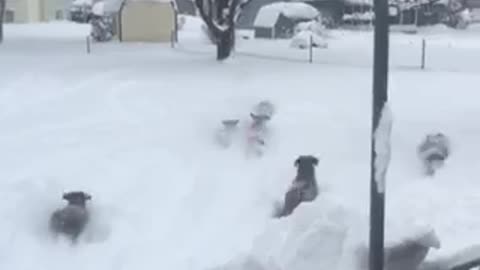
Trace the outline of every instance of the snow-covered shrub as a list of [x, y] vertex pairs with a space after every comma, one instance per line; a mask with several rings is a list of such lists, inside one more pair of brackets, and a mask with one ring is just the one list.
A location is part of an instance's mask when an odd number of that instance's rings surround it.
[[309, 30], [304, 30], [299, 32], [293, 37], [291, 42], [290, 45], [292, 48], [305, 49], [309, 48], [311, 46], [317, 48], [327, 48], [328, 44], [326, 40], [321, 36]]
[[295, 27], [295, 34], [297, 34], [303, 31], [310, 31], [320, 36], [326, 36], [326, 30], [325, 26], [322, 22], [322, 20], [313, 20], [311, 21], [298, 23]]
[[472, 20], [471, 14], [469, 9], [464, 9], [463, 11], [459, 12], [456, 14], [457, 20], [456, 28], [459, 29], [466, 29], [471, 22]]
[[113, 27], [113, 20], [111, 17], [107, 16], [103, 16], [93, 15], [91, 21], [91, 35], [94, 40], [94, 41], [101, 42], [106, 42], [112, 40], [113, 36], [114, 36]]
[[71, 7], [69, 11], [70, 15], [70, 19], [75, 22], [84, 23], [88, 22], [92, 18], [91, 17], [93, 2], [92, 0], [75, 0], [74, 2], [73, 0]]

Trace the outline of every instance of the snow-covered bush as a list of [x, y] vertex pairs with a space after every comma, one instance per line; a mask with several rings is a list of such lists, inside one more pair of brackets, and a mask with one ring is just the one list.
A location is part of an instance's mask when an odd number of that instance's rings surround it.
[[459, 29], [466, 29], [471, 22], [472, 20], [471, 14], [469, 9], [464, 9], [463, 11], [459, 12], [456, 14], [457, 20], [456, 28]]
[[313, 20], [311, 21], [298, 23], [295, 27], [295, 34], [297, 34], [303, 31], [310, 31], [320, 36], [326, 36], [326, 30], [325, 26], [322, 22], [322, 20], [318, 19], [320, 20]]
[[309, 30], [303, 30], [299, 32], [292, 38], [290, 45], [292, 48], [305, 49], [309, 48], [311, 46], [317, 48], [327, 48], [328, 44], [324, 37], [321, 36]]
[[92, 7], [92, 13], [90, 22], [92, 27], [91, 30], [91, 35], [95, 41], [100, 42], [106, 42], [112, 39], [114, 35], [113, 18], [107, 14], [106, 15], [105, 8], [105, 2], [96, 2]]
[[91, 14], [92, 10], [93, 2], [92, 0], [75, 0], [74, 2], [73, 0], [71, 7], [69, 11], [71, 20], [76, 22], [83, 23], [89, 22], [91, 18]]

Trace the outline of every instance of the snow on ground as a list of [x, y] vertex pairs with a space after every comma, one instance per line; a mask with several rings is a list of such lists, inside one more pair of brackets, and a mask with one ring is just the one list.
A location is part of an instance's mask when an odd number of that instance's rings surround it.
[[[0, 125], [2, 129], [0, 136], [0, 192], [4, 201], [0, 207], [0, 269], [38, 269], [38, 264], [50, 270], [63, 269], [209, 269], [246, 255], [275, 266], [307, 270], [319, 265], [324, 269], [354, 269], [350, 264], [353, 248], [367, 240], [372, 70], [371, 66], [372, 34], [346, 31], [331, 32], [328, 50], [315, 50], [315, 62], [308, 65], [306, 52], [289, 48], [288, 41], [240, 40], [233, 58], [225, 63], [214, 62], [215, 49], [202, 40], [198, 24], [186, 27], [175, 50], [168, 44], [93, 44], [91, 55], [85, 53], [85, 38], [89, 28], [75, 24], [57, 23], [40, 25], [6, 25], [6, 43], [0, 46]], [[394, 34], [391, 41], [390, 105], [393, 113], [392, 154], [387, 183], [387, 241], [393, 241], [420, 226], [432, 226], [440, 238], [442, 247], [430, 255], [431, 260], [478, 243], [480, 220], [475, 213], [480, 207], [479, 183], [478, 136], [480, 129], [474, 122], [480, 115], [478, 101], [480, 41], [474, 30], [467, 31], [412, 35]], [[247, 120], [249, 107], [263, 98], [275, 102], [278, 111], [271, 123], [274, 134], [262, 159], [247, 159], [240, 143], [225, 151], [215, 146], [213, 134], [223, 118], [240, 117]], [[81, 188], [93, 194], [94, 222], [77, 249], [50, 240], [45, 227], [50, 212], [62, 205], [61, 192]], [[270, 220], [272, 202], [281, 198], [294, 175], [293, 161], [299, 154], [313, 154], [321, 157], [317, 172], [321, 193], [316, 203], [301, 206], [292, 217], [284, 220]], [[450, 135], [454, 146], [451, 158], [435, 178], [423, 178], [414, 151], [426, 132], [438, 130]], [[419, 70], [419, 42], [423, 36], [428, 39], [427, 70]]]

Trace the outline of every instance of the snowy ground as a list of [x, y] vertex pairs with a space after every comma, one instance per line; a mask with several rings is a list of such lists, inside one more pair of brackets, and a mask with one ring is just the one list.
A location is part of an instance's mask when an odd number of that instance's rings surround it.
[[[290, 49], [287, 42], [241, 40], [234, 58], [222, 64], [214, 62], [214, 48], [206, 43], [195, 25], [185, 28], [176, 50], [167, 45], [135, 44], [94, 44], [90, 56], [85, 53], [85, 38], [88, 28], [61, 23], [46, 25], [7, 25], [5, 44], [0, 46], [0, 151], [0, 192], [3, 202], [0, 206], [0, 268], [9, 270], [58, 269], [139, 269], [209, 269], [246, 254], [288, 269], [335, 269], [350, 270], [351, 248], [364, 241], [368, 233], [369, 149], [372, 74], [371, 67], [372, 33], [333, 32], [329, 49], [315, 50], [315, 64], [308, 64], [306, 51]], [[416, 35], [392, 34], [390, 94], [394, 116], [392, 161], [387, 182], [387, 240], [392, 241], [419, 225], [433, 226], [442, 242], [442, 248], [429, 254], [432, 259], [478, 243], [480, 232], [478, 180], [480, 169], [478, 136], [480, 129], [473, 120], [480, 116], [478, 88], [480, 84], [480, 38], [477, 28], [459, 32], [432, 30]], [[223, 117], [246, 117], [252, 104], [264, 98], [274, 101], [279, 110], [271, 124], [274, 132], [265, 156], [260, 159], [246, 159], [240, 143], [227, 151], [213, 144], [213, 133]], [[82, 189], [93, 194], [94, 221], [83, 242], [76, 248], [51, 241], [46, 232], [48, 214], [63, 203], [60, 199], [63, 190]], [[294, 176], [293, 160], [300, 154], [314, 154], [322, 158], [316, 172], [322, 192], [316, 203], [302, 206], [290, 219], [275, 221], [269, 218], [273, 200], [280, 199]], [[421, 177], [414, 149], [426, 132], [438, 130], [450, 135], [455, 147], [446, 167], [434, 178]], [[428, 39], [427, 70], [419, 70], [421, 37]]]

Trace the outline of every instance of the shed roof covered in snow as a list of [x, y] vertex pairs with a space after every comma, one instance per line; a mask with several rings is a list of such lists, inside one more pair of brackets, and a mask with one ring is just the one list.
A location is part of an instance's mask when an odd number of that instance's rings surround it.
[[277, 2], [279, 3], [274, 3], [264, 6], [259, 10], [254, 22], [254, 27], [272, 27], [277, 22], [278, 18], [281, 14], [288, 18], [295, 20], [311, 20], [315, 18], [320, 15], [319, 11], [312, 6], [304, 3], [298, 2]]
[[119, 12], [121, 7], [124, 2], [152, 2], [167, 3], [171, 3], [175, 1], [173, 0], [103, 0], [103, 1], [96, 3], [93, 8], [93, 12], [97, 15], [99, 15], [107, 13], [115, 13]]

